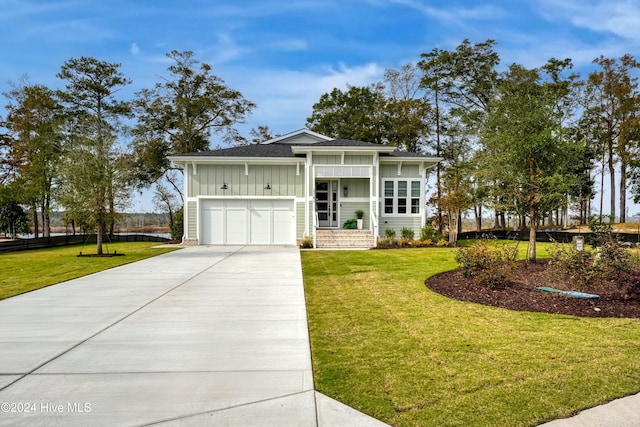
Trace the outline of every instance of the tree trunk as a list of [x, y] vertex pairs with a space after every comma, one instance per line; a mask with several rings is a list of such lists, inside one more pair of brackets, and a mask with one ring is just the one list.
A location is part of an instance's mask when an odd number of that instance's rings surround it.
[[462, 213], [458, 212], [451, 212], [450, 215], [450, 220], [454, 223], [450, 223], [449, 232], [449, 243], [456, 243], [457, 241], [458, 232], [459, 228], [459, 219]]
[[494, 229], [498, 229], [500, 227], [499, 218], [499, 214], [498, 210], [495, 211], [494, 222]]
[[626, 192], [627, 170], [627, 166], [625, 162], [621, 160], [620, 173], [620, 186], [619, 190], [620, 218], [619, 223], [626, 223]]
[[530, 218], [530, 234], [529, 239], [528, 260], [533, 263], [537, 262], [536, 253], [536, 241], [537, 219], [536, 210], [534, 206], [531, 206], [529, 214]]
[[33, 203], [32, 208], [33, 216], [33, 220], [34, 238], [38, 239], [39, 235], [39, 228], [38, 209], [36, 203]]
[[43, 226], [43, 237], [50, 237], [50, 195], [46, 194], [43, 200], [42, 208]]
[[615, 184], [615, 167], [613, 153], [612, 149], [614, 148], [610, 147], [608, 162], [608, 166], [610, 177], [611, 196], [610, 201], [610, 222], [615, 222], [616, 214], [615, 216], [616, 211]]
[[482, 232], [482, 205], [476, 205], [475, 207], [474, 205], [474, 210], [476, 225], [476, 231], [480, 232], [481, 230]]

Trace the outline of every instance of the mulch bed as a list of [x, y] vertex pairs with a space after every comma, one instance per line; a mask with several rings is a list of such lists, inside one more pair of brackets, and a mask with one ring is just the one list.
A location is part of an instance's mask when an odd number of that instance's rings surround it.
[[[520, 311], [540, 312], [590, 317], [640, 318], [640, 300], [627, 300], [613, 283], [604, 283], [584, 289], [576, 289], [567, 278], [555, 271], [549, 264], [549, 260], [538, 260], [537, 264], [519, 260], [514, 273], [503, 287], [490, 289], [477, 283], [473, 278], [465, 278], [460, 269], [449, 271], [433, 276], [425, 281], [425, 285], [435, 292], [456, 300], [471, 302]], [[599, 295], [600, 299], [592, 300], [569, 297], [536, 289], [539, 285], [564, 290], [576, 290]]]

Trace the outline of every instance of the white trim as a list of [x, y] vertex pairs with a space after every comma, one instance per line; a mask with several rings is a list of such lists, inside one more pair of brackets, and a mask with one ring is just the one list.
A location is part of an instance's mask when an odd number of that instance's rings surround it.
[[315, 147], [313, 145], [300, 145], [298, 146], [292, 145], [291, 149], [294, 154], [300, 154], [310, 152], [335, 153], [347, 153], [351, 152], [358, 153], [366, 152], [371, 153], [377, 152], [390, 153], [394, 151], [396, 147], [385, 146], [381, 145], [377, 147], [365, 146], [321, 146]]
[[340, 196], [340, 202], [349, 203], [369, 203], [372, 199], [368, 197], [348, 197]]
[[305, 128], [304, 128], [270, 139], [264, 143], [272, 143], [281, 141], [292, 138], [296, 136], [305, 134], [325, 141], [329, 141], [333, 140], [333, 138], [320, 134]]
[[[192, 161], [191, 164], [193, 168], [193, 174], [194, 176], [197, 175], [197, 163], [194, 161]], [[187, 166], [185, 163], [185, 167]]]
[[370, 178], [372, 165], [326, 165], [313, 165], [314, 172], [314, 176], [320, 178]]
[[215, 196], [203, 195], [197, 197], [198, 201], [199, 202], [203, 200], [224, 199], [237, 200], [241, 199], [254, 200], [291, 200], [295, 201], [297, 197], [293, 196]]
[[[297, 230], [297, 221], [296, 196], [275, 196], [271, 197], [259, 196], [197, 196], [197, 210], [196, 215], [197, 221], [196, 228], [197, 238], [200, 245], [203, 240], [202, 237], [201, 217], [202, 205], [202, 201], [213, 200], [244, 200], [248, 201], [257, 200], [263, 200], [268, 201], [277, 200], [292, 201], [292, 210], [293, 218], [292, 222], [293, 232], [293, 242], [289, 243], [295, 245], [298, 237]], [[249, 227], [249, 218], [244, 226]]]
[[301, 161], [301, 158], [291, 157], [263, 157], [249, 158], [245, 156], [241, 157], [237, 156], [232, 157], [230, 156], [221, 157], [213, 156], [188, 156], [183, 157], [171, 156], [167, 158], [177, 165], [190, 163], [194, 162], [198, 164], [238, 164], [242, 165], [246, 163], [253, 164], [294, 164]]
[[248, 162], [246, 162], [244, 163], [245, 171], [245, 176], [248, 176], [249, 175]]
[[397, 166], [397, 174], [398, 176], [402, 176], [402, 166], [403, 162], [401, 161], [400, 161]]
[[426, 162], [427, 163], [437, 163], [445, 159], [444, 158], [438, 157], [430, 157], [424, 156], [426, 157], [380, 157], [380, 163], [395, 163], [399, 162], [404, 163], [409, 163], [413, 164]]

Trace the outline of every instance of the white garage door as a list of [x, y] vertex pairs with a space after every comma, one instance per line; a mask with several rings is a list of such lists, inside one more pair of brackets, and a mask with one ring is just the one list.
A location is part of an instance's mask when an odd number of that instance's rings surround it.
[[254, 199], [250, 200], [234, 199], [225, 200], [221, 199], [202, 201], [201, 206], [200, 224], [201, 244], [240, 245], [246, 245], [295, 244], [295, 231], [294, 202], [290, 200], [282, 200]]

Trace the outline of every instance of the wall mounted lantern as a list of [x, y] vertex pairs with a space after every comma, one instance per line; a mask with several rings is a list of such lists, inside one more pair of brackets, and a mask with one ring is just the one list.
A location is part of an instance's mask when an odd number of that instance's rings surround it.
[[344, 186], [346, 187], [343, 187], [343, 196], [346, 197], [348, 196], [348, 187]]

